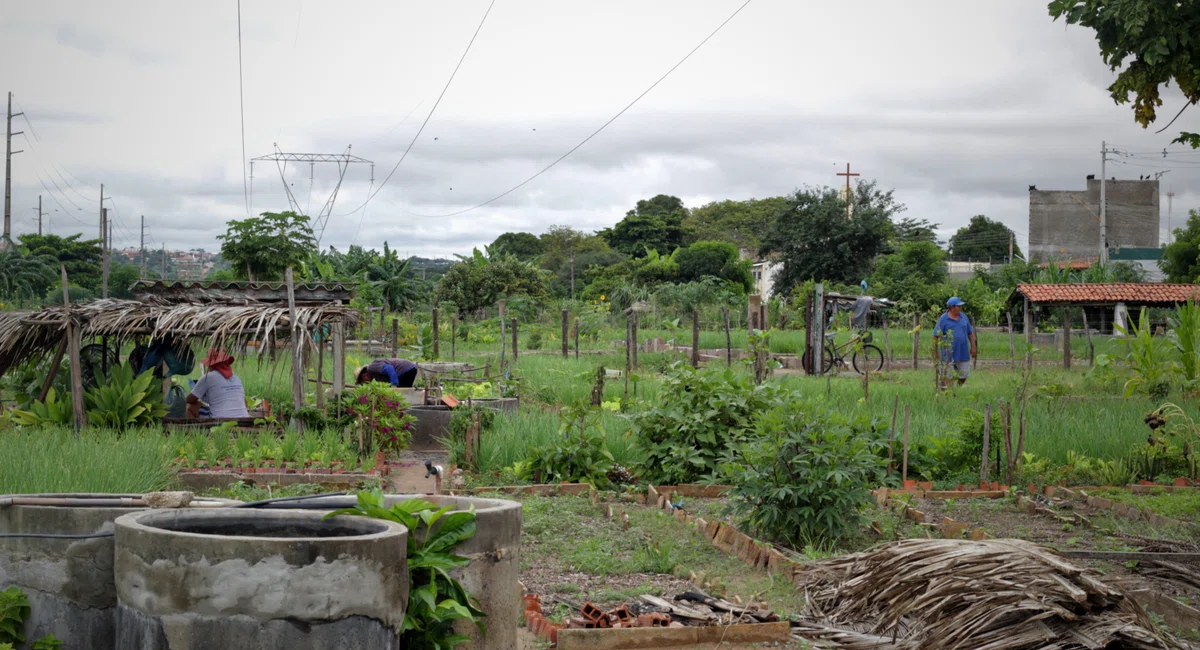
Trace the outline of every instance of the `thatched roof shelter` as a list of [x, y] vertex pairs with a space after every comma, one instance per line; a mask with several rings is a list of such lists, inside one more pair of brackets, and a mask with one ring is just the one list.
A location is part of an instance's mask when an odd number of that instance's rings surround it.
[[[254, 341], [264, 350], [274, 351], [279, 334], [289, 339], [292, 325], [287, 304], [269, 303], [244, 300], [237, 302], [173, 302], [150, 299], [146, 301], [106, 299], [70, 306], [70, 316], [80, 328], [81, 338], [104, 336], [122, 340], [145, 334], [151, 338], [203, 339], [208, 347], [243, 348], [247, 342]], [[60, 306], [31, 311], [0, 312], [0, 374], [30, 358], [36, 358], [53, 351], [66, 334], [67, 308]], [[310, 335], [301, 337], [302, 352], [316, 349], [310, 334], [325, 325], [354, 325], [358, 318], [357, 310], [335, 303], [296, 305], [296, 317], [300, 330]]]

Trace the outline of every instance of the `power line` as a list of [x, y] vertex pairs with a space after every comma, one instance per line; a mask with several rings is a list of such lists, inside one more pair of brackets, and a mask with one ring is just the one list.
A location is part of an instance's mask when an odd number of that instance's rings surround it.
[[650, 92], [686, 61], [744, 9], [753, 0], [747, 0], [671, 68], [615, 115], [579, 143], [544, 168], [525, 180], [506, 191], [484, 202], [469, 208], [455, 212], [438, 215], [413, 215], [427, 218], [442, 218], [460, 215], [488, 205], [508, 195], [539, 177], [583, 146], [631, 108], [641, 99]]
[[[380, 187], [372, 192], [360, 208], [365, 207], [384, 187], [405, 159], [433, 115], [451, 84], [474, 43], [494, 5], [496, 0], [491, 0], [487, 9], [464, 51], [429, 113], [403, 153], [401, 157], [393, 168], [380, 184]], [[351, 210], [350, 214], [358, 210]]]
[[244, 116], [244, 100], [243, 77], [242, 50], [241, 11], [241, 0], [237, 0], [237, 7], [238, 64], [239, 80], [239, 107], [241, 131], [241, 145], [242, 151], [241, 162], [243, 169], [244, 199], [247, 217], [250, 213], [249, 200], [249, 187], [247, 177]]

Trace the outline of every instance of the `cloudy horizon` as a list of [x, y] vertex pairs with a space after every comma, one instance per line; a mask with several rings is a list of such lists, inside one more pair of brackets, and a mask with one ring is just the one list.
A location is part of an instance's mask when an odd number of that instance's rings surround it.
[[[1167, 189], [1174, 190], [1173, 227], [1200, 203], [1200, 152], [1156, 157], [1180, 130], [1198, 130], [1194, 111], [1156, 135], [1183, 103], [1175, 87], [1165, 92], [1159, 123], [1147, 131], [1134, 124], [1129, 106], [1115, 106], [1105, 89], [1115, 76], [1101, 61], [1092, 31], [1051, 21], [1043, 1], [889, 3], [881, 0], [823, 6], [755, 0], [682, 66], [618, 120], [548, 173], [489, 205], [452, 216], [513, 188], [577, 144], [648, 87], [741, 5], [743, 0], [565, 3], [542, 0], [498, 0], [458, 74], [402, 165], [382, 184], [429, 113], [488, 5], [487, 0], [444, 3], [244, 1], [241, 7], [246, 158], [282, 151], [353, 154], [375, 162], [373, 185], [368, 165], [350, 166], [321, 245], [381, 247], [385, 239], [402, 254], [452, 258], [509, 231], [541, 232], [555, 223], [590, 231], [614, 225], [639, 199], [671, 193], [693, 208], [713, 200], [775, 197], [805, 186], [839, 185], [845, 166], [895, 193], [909, 216], [936, 222], [943, 241], [979, 213], [1009, 225], [1027, 250], [1028, 187], [1084, 190], [1086, 174], [1099, 174], [1101, 140], [1131, 153], [1114, 156], [1106, 175], [1126, 179], [1162, 172], [1162, 233], [1166, 233]], [[29, 119], [14, 118], [13, 183], [13, 234], [35, 231], [39, 193], [53, 233], [98, 235], [99, 183], [112, 198], [115, 248], [138, 245], [139, 216], [146, 215], [148, 247], [217, 249], [226, 221], [246, 217], [238, 86], [237, 2], [164, 4], [144, 0], [113, 3], [51, 0], [5, 8], [2, 77]], [[309, 166], [292, 163], [284, 175], [302, 209], [315, 216], [337, 183], [334, 164]], [[252, 212], [286, 210], [289, 204], [275, 163], [253, 164]]]

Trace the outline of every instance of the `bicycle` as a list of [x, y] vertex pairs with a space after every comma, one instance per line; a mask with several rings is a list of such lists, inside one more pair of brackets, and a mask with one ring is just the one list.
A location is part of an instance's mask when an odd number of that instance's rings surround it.
[[[851, 363], [855, 371], [864, 375], [864, 369], [868, 372], [880, 372], [884, 364], [884, 354], [877, 346], [871, 345], [872, 335], [869, 330], [860, 330], [845, 343], [839, 346], [835, 345], [836, 332], [825, 333], [826, 342], [822, 357], [822, 372], [828, 372], [836, 362], [842, 368], [847, 367], [846, 356], [852, 351]], [[861, 342], [861, 349], [856, 345]]]

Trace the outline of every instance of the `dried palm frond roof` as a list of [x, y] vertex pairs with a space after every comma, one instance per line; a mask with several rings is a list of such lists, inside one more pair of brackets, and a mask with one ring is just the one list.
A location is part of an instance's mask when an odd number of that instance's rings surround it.
[[[81, 327], [82, 337], [105, 336], [124, 338], [147, 334], [153, 339], [205, 339], [209, 346], [226, 348], [256, 340], [264, 349], [273, 348], [277, 334], [290, 332], [292, 325], [287, 305], [249, 301], [173, 303], [104, 299], [70, 307], [70, 319]], [[36, 358], [53, 350], [65, 335], [68, 313], [65, 307], [59, 306], [30, 311], [0, 312], [0, 374], [30, 358]], [[321, 326], [338, 323], [352, 325], [358, 321], [358, 312], [350, 307], [332, 304], [296, 306], [297, 326], [308, 335], [301, 337], [302, 348], [313, 348], [312, 332]]]
[[916, 539], [884, 544], [869, 550], [816, 563], [805, 570], [807, 601], [803, 624], [792, 631], [819, 646], [855, 650], [1081, 650], [1085, 649], [1176, 650], [1190, 647], [1158, 630], [1144, 610], [1118, 589], [1102, 582], [1097, 574], [1072, 564], [1048, 549], [1025, 541], [1008, 539], [977, 541]]

